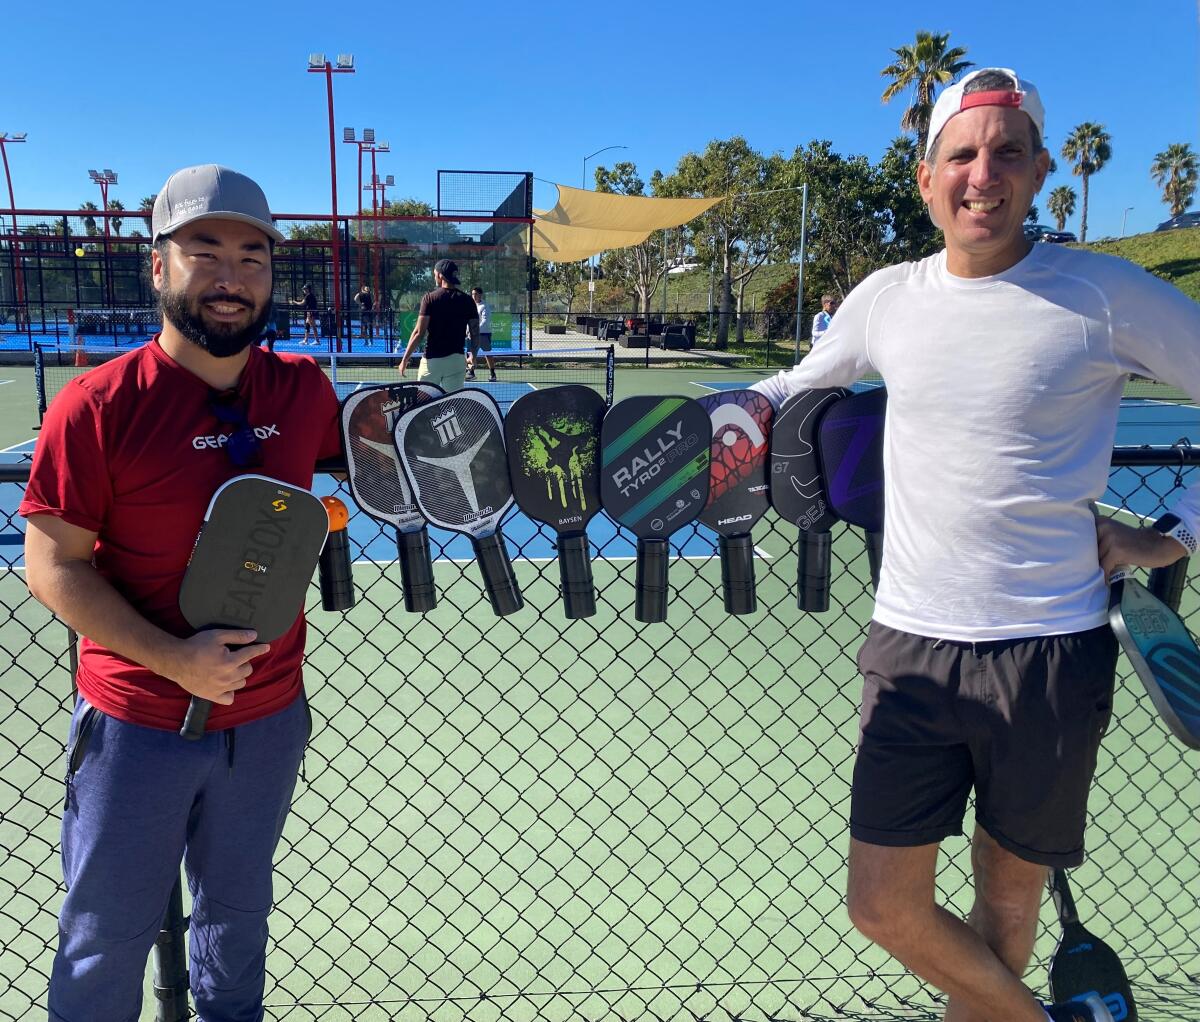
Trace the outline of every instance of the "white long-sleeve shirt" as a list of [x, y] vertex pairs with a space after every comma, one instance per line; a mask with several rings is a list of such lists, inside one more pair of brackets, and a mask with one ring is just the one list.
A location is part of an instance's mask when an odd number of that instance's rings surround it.
[[[881, 373], [889, 392], [884, 441], [885, 552], [873, 619], [909, 633], [967, 641], [1065, 633], [1096, 627], [1106, 622], [1107, 590], [1098, 562], [1095, 526], [1090, 506], [1106, 489], [1122, 389], [1129, 372], [1169, 382], [1200, 398], [1200, 304], [1132, 263], [1108, 256], [1042, 244], [1001, 275], [974, 279], [957, 278], [946, 270], [945, 253], [878, 271], [851, 291], [821, 342], [802, 364], [754, 386], [777, 406], [801, 389], [848, 385], [870, 371]], [[1172, 509], [1193, 532], [1200, 535], [1200, 485], [1191, 487]]]

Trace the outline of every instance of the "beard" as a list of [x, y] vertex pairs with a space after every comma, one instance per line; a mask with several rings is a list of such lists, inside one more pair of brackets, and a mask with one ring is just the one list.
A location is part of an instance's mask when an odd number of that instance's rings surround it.
[[[255, 315], [253, 303], [241, 297], [231, 297], [218, 294], [206, 295], [192, 301], [185, 292], [172, 289], [165, 273], [159, 298], [163, 315], [187, 340], [217, 358], [225, 358], [237, 355], [259, 339], [272, 311], [272, 301], [267, 301]], [[252, 311], [251, 321], [243, 327], [230, 324], [205, 322], [202, 311], [204, 304], [211, 301], [243, 305]]]

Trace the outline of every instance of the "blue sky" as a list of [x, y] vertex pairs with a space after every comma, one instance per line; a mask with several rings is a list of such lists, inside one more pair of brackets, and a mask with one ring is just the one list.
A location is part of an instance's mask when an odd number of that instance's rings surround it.
[[[336, 127], [371, 127], [393, 147], [379, 171], [396, 175], [394, 195], [434, 200], [437, 168], [531, 170], [541, 180], [580, 184], [583, 156], [607, 145], [626, 145], [588, 164], [629, 157], [647, 177], [714, 139], [742, 133], [758, 150], [786, 152], [817, 137], [831, 140], [836, 151], [878, 158], [898, 129], [903, 104], [879, 101], [891, 48], [912, 41], [917, 29], [947, 31], [978, 65], [1009, 65], [1038, 85], [1047, 109], [1047, 143], [1056, 154], [1070, 128], [1084, 119], [1103, 123], [1113, 138], [1113, 161], [1092, 183], [1089, 236], [1116, 235], [1128, 206], [1127, 234], [1150, 229], [1168, 214], [1148, 174], [1153, 155], [1174, 141], [1200, 146], [1200, 16], [1197, 0], [1010, 0], [1005, 4], [761, 1], [755, 4], [610, 0], [604, 4], [535, 0], [421, 4], [229, 3], [62, 2], [53, 6], [11, 0], [3, 17], [7, 82], [0, 96], [0, 131], [29, 132], [29, 144], [8, 147], [18, 207], [72, 208], [99, 195], [86, 170], [111, 166], [121, 177], [111, 195], [134, 207], [180, 165], [221, 162], [257, 177], [277, 212], [326, 212], [330, 204], [324, 78], [304, 73], [309, 52], [353, 52], [358, 72], [335, 79]], [[339, 206], [352, 209], [356, 184], [355, 149], [339, 143]], [[538, 182], [535, 204], [553, 204], [554, 188]], [[1048, 185], [1077, 182], [1064, 168]]]

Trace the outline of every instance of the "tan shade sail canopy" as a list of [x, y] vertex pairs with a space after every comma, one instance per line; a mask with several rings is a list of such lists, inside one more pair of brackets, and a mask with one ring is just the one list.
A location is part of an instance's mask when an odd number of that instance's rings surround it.
[[557, 184], [559, 200], [553, 209], [546, 211], [535, 210], [534, 255], [544, 260], [556, 262], [580, 261], [603, 251], [631, 246], [643, 242], [653, 231], [681, 225], [703, 214], [723, 198], [665, 198], [635, 197], [583, 190]]

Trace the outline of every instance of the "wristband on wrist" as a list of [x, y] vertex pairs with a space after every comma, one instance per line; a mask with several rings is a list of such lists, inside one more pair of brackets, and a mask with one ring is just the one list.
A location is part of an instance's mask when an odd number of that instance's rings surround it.
[[1153, 528], [1160, 533], [1174, 539], [1184, 546], [1190, 555], [1197, 552], [1198, 543], [1197, 538], [1178, 516], [1172, 513], [1166, 513], [1154, 523]]

